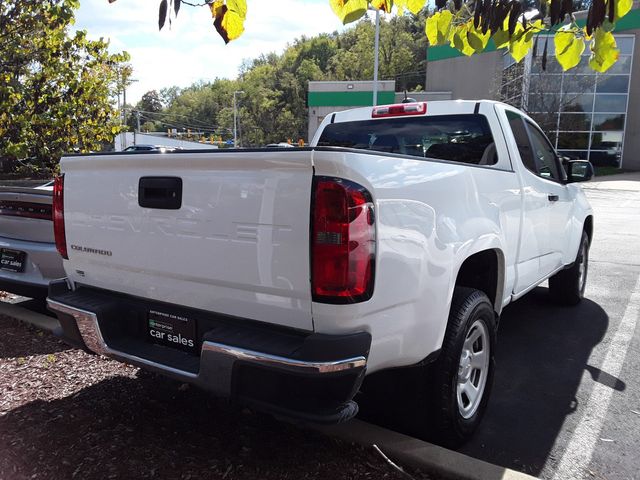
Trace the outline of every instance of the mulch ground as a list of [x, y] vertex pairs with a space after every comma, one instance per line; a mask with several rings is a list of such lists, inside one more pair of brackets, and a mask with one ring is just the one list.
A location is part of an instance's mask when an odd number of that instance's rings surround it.
[[0, 479], [14, 480], [31, 479], [209, 479], [384, 479], [433, 478], [412, 470], [403, 473], [393, 468], [374, 450], [344, 443], [249, 410], [234, 406], [195, 388], [101, 357], [70, 348], [54, 337], [11, 319], [0, 317]]

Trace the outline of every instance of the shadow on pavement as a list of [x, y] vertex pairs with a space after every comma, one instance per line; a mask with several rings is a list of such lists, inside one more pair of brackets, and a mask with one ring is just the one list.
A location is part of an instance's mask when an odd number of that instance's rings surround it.
[[25, 298], [22, 302], [15, 304], [19, 306], [35, 312], [57, 318], [55, 314], [47, 309], [46, 302], [46, 298]]
[[539, 287], [504, 310], [500, 325], [496, 358], [497, 366], [493, 391], [485, 418], [472, 441], [462, 448], [461, 452], [489, 462], [535, 475], [540, 473], [561, 429], [566, 416], [577, 408], [576, 393], [585, 370], [600, 382], [618, 390], [624, 390], [626, 386], [623, 382], [587, 364], [592, 349], [603, 339], [609, 323], [608, 316], [598, 304], [586, 299], [577, 306], [569, 308], [555, 306], [550, 302], [547, 289]]
[[[16, 358], [55, 353], [71, 349], [71, 347], [54, 337], [35, 328], [22, 324], [16, 319], [0, 316], [0, 358]], [[28, 328], [30, 335], [25, 335], [25, 328]]]
[[[577, 408], [576, 392], [586, 370], [600, 382], [622, 391], [627, 387], [623, 382], [587, 364], [592, 349], [604, 338], [609, 322], [608, 316], [599, 305], [587, 299], [575, 307], [559, 307], [550, 300], [547, 288], [538, 287], [530, 293], [505, 309], [501, 318], [498, 335], [494, 384], [485, 418], [470, 443], [460, 448], [460, 452], [494, 464], [538, 476], [541, 472], [559, 434], [566, 416]], [[409, 416], [412, 408], [429, 408], [427, 404], [419, 405], [407, 392], [414, 392], [417, 382], [424, 382], [423, 373], [418, 369], [389, 370], [378, 375], [376, 381], [366, 380], [358, 400], [361, 406], [360, 419], [413, 436], [421, 436], [414, 416]]]

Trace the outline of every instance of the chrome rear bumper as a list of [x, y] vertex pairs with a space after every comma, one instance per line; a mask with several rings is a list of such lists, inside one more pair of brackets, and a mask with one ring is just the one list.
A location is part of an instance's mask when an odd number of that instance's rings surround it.
[[[313, 374], [335, 373], [366, 366], [366, 357], [360, 356], [333, 361], [318, 362], [298, 360], [254, 351], [204, 340], [201, 349], [201, 367], [206, 365], [206, 358], [211, 354], [226, 356], [234, 360], [241, 360], [265, 366], [270, 366], [302, 373]], [[169, 373], [183, 375], [190, 378], [196, 378], [196, 375], [119, 351], [109, 348], [102, 336], [96, 314], [82, 309], [70, 306], [48, 298], [47, 305], [50, 310], [73, 316], [76, 322], [84, 343], [92, 351], [101, 355], [117, 357], [126, 360], [164, 370]]]
[[[236, 397], [261, 409], [292, 417], [326, 423], [332, 423], [348, 419], [357, 413], [357, 406], [352, 400], [360, 385], [365, 373], [370, 342], [370, 335], [365, 333], [342, 336], [311, 334], [300, 336], [300, 343], [288, 347], [292, 356], [274, 353], [275, 346], [282, 345], [279, 330], [273, 332], [263, 325], [256, 336], [255, 330], [247, 333], [243, 346], [231, 344], [223, 340], [241, 338], [245, 327], [241, 321], [231, 335], [203, 334], [199, 355], [191, 355], [135, 338], [111, 342], [106, 332], [114, 332], [114, 325], [132, 323], [136, 317], [123, 318], [119, 298], [111, 299], [105, 291], [83, 295], [52, 284], [47, 302], [49, 309], [56, 313], [62, 326], [63, 336], [71, 343], [102, 355], [165, 375], [180, 381], [194, 384], [221, 396]], [[187, 361], [188, 368], [181, 368], [167, 359], [177, 357]], [[291, 403], [281, 393], [290, 389], [293, 393]], [[135, 299], [140, 308], [150, 307], [139, 299]], [[266, 351], [246, 346], [265, 346]], [[115, 306], [105, 309], [105, 302]], [[62, 289], [62, 295], [54, 293]], [[215, 333], [223, 330], [214, 328]]]

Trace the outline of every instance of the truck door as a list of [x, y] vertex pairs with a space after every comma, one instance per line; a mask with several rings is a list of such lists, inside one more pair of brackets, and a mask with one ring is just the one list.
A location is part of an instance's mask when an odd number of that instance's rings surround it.
[[571, 230], [570, 216], [572, 208], [572, 198], [565, 183], [566, 175], [561, 165], [554, 149], [547, 138], [537, 126], [525, 119], [525, 124], [527, 128], [532, 148], [532, 153], [536, 168], [541, 188], [546, 192], [548, 201], [547, 208], [548, 227], [547, 232], [548, 251], [541, 259], [541, 271], [547, 275], [562, 265], [563, 255], [568, 249], [568, 243], [571, 237]]
[[515, 295], [538, 283], [561, 264], [562, 258], [563, 243], [568, 237], [566, 232], [570, 208], [569, 196], [563, 181], [564, 173], [557, 161], [555, 152], [546, 138], [535, 126], [513, 111], [507, 109], [506, 114], [516, 143], [520, 159], [518, 168], [522, 182], [523, 202], [523, 213], [520, 246], [516, 264], [517, 278], [514, 290]]

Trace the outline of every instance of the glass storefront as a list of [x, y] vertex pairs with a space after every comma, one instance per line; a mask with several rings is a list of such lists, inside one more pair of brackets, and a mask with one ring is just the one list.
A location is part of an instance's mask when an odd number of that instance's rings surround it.
[[[542, 70], [540, 57], [533, 58], [531, 55], [518, 65], [506, 54], [502, 78], [501, 96], [503, 100], [528, 112], [539, 124], [551, 141], [562, 154], [574, 158], [589, 159], [594, 165], [620, 166], [627, 110], [630, 76], [635, 37], [631, 35], [615, 35], [620, 54], [619, 60], [604, 75], [589, 69], [588, 63], [590, 51], [586, 48], [581, 62], [574, 68], [565, 73], [555, 59], [553, 38], [549, 36], [547, 66], [546, 71]], [[545, 38], [539, 37], [538, 52], [542, 51]]]

